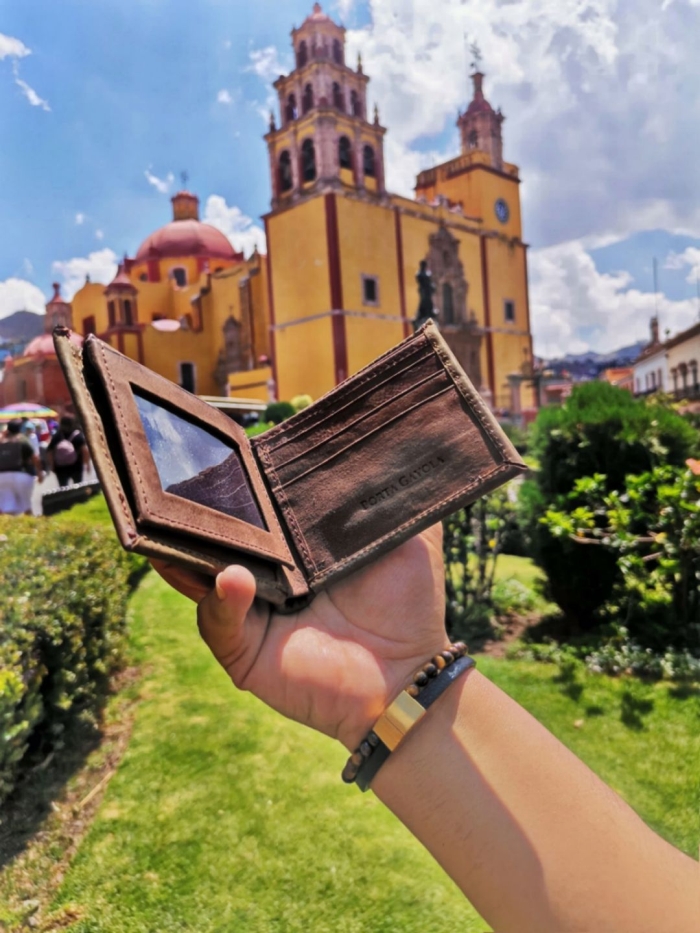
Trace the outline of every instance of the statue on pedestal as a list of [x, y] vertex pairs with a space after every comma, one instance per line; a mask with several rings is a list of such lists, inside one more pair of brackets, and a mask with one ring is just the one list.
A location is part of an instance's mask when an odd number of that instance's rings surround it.
[[429, 320], [437, 321], [438, 315], [438, 310], [434, 307], [433, 300], [433, 296], [435, 292], [435, 286], [432, 280], [432, 276], [427, 264], [427, 260], [421, 260], [419, 270], [416, 276], [420, 300], [417, 315], [413, 322], [414, 332]]

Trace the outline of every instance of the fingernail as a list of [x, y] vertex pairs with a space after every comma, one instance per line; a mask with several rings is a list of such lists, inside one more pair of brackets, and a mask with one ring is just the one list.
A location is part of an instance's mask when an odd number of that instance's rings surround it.
[[225, 597], [225, 593], [219, 581], [219, 577], [217, 577], [215, 583], [215, 589], [217, 597], [221, 600], [224, 600]]

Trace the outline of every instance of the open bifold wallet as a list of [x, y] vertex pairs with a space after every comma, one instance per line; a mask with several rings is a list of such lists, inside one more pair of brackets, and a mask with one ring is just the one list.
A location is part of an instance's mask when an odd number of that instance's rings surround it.
[[433, 323], [429, 324], [292, 418], [251, 440], [228, 416], [89, 335], [82, 348], [72, 345], [67, 328], [56, 328], [53, 339], [122, 545], [129, 550], [185, 566], [212, 576], [231, 563], [246, 565], [256, 578], [258, 595], [285, 611], [294, 611], [309, 602], [316, 592], [369, 562], [441, 518], [501, 485], [524, 469], [523, 462], [467, 378]]

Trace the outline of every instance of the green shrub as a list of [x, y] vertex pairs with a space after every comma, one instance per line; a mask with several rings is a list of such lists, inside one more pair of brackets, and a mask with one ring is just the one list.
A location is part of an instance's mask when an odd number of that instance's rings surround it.
[[144, 560], [122, 552], [110, 528], [74, 522], [69, 513], [56, 519], [0, 518], [0, 560], [2, 568], [0, 583], [0, 802], [12, 789], [28, 749], [42, 752], [60, 747], [65, 729], [78, 719], [94, 720], [106, 695], [111, 677], [124, 663], [126, 643], [126, 604], [131, 584], [143, 570]]
[[499, 615], [518, 614], [531, 611], [537, 606], [537, 594], [515, 577], [498, 581], [494, 584], [491, 596], [494, 611]]
[[563, 610], [573, 635], [600, 625], [599, 610], [611, 597], [619, 576], [617, 555], [609, 549], [579, 546], [566, 536], [557, 537], [540, 520], [550, 510], [576, 507], [578, 503], [567, 499], [580, 478], [604, 473], [607, 491], [623, 490], [627, 475], [644, 473], [661, 464], [680, 466], [698, 445], [698, 432], [677, 413], [662, 405], [635, 399], [630, 393], [603, 382], [592, 382], [577, 386], [564, 406], [542, 409], [531, 430], [531, 448], [540, 464], [535, 479], [524, 484], [521, 496], [532, 556], [547, 575], [547, 596]]
[[314, 402], [311, 396], [307, 394], [301, 394], [292, 398], [290, 403], [296, 413], [310, 406]]
[[270, 422], [275, 425], [279, 424], [290, 417], [295, 414], [295, 410], [291, 403], [286, 401], [270, 402], [265, 410], [263, 418], [264, 422]]

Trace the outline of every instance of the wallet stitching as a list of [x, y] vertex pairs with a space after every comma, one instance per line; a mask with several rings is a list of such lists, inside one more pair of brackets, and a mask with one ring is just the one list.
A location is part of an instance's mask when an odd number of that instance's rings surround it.
[[[95, 425], [103, 455], [110, 473], [114, 481], [114, 486], [118, 493], [118, 499], [122, 509], [123, 515], [129, 525], [133, 526], [134, 533], [138, 534], [132, 513], [128, 506], [121, 482], [115, 470], [104, 432], [101, 419], [98, 414], [97, 418], [92, 420]], [[71, 346], [71, 352], [75, 359], [77, 375], [85, 390], [90, 402], [95, 407], [82, 370], [83, 360], [82, 351]]]
[[277, 464], [277, 468], [281, 470], [300, 459], [306, 456], [311, 452], [320, 448], [339, 437], [345, 432], [354, 428], [364, 420], [374, 415], [378, 412], [435, 379], [439, 377], [445, 377], [444, 367], [433, 372], [419, 381], [411, 384], [386, 400], [367, 411], [360, 413], [354, 420], [347, 423], [334, 432], [323, 437], [316, 443], [306, 448], [286, 461]]
[[454, 391], [454, 385], [450, 384], [427, 397], [402, 410], [392, 417], [366, 433], [339, 451], [331, 454], [319, 463], [287, 481], [281, 488], [286, 488], [323, 467], [331, 461], [344, 454], [358, 444], [366, 440], [408, 414], [448, 392]]
[[461, 374], [456, 371], [452, 362], [439, 345], [426, 335], [436, 353], [455, 384], [456, 388], [479, 416], [479, 425], [483, 428], [502, 457], [507, 460], [509, 453], [495, 432], [491, 423], [491, 413], [486, 406], [480, 395], [466, 384]]
[[[155, 517], [165, 521], [171, 520], [174, 527], [180, 527], [201, 533], [201, 527], [184, 521], [170, 519], [154, 509], [150, 503], [143, 482], [141, 473], [137, 466], [137, 459], [132, 448], [129, 431], [120, 433], [126, 433], [126, 439], [130, 450], [132, 463], [136, 465], [135, 473], [147, 507], [152, 510]], [[103, 357], [104, 366], [112, 389], [112, 395], [118, 408], [122, 422], [127, 423], [111, 374], [102, 345], [98, 345], [98, 349]], [[279, 563], [280, 556], [264, 546], [255, 544], [255, 553], [262, 553]], [[245, 551], [250, 545], [246, 545], [244, 541], [232, 535], [227, 535], [226, 540], [240, 547]]]
[[[226, 562], [216, 560], [202, 553], [178, 544], [169, 543], [165, 544], [143, 535], [139, 535], [135, 541], [133, 546], [140, 546], [141, 542], [145, 542], [147, 546], [155, 548], [160, 548], [163, 552], [174, 551], [178, 553], [188, 555], [205, 564], [226, 566]], [[277, 583], [272, 582], [265, 580], [265, 586], [275, 590], [282, 596], [288, 597], [288, 591]]]
[[[386, 541], [398, 536], [405, 530], [412, 527], [430, 514], [441, 510], [453, 502], [466, 496], [471, 491], [486, 481], [509, 469], [512, 465], [508, 463], [501, 465], [495, 469], [483, 475], [479, 474], [474, 481], [450, 496], [441, 500], [410, 519], [357, 552], [333, 564], [331, 571], [334, 574], [341, 571], [349, 563], [357, 561], [381, 548]], [[310, 586], [319, 584], [323, 576], [309, 580]]]
[[[268, 477], [271, 481], [271, 489], [280, 507], [283, 511], [287, 519], [287, 524], [307, 569], [314, 573], [318, 573], [318, 567], [313, 557], [293, 511], [285, 494], [274, 466], [271, 461], [267, 450], [260, 448], [258, 452], [265, 466]], [[325, 566], [325, 561], [320, 566]]]
[[[392, 356], [392, 361], [398, 363], [404, 362], [407, 356], [417, 355], [422, 351], [431, 346], [423, 336], [423, 342], [417, 341], [408, 345], [401, 354], [395, 351], [389, 351], [353, 376], [343, 382], [343, 390], [361, 388], [377, 376], [376, 368], [387, 356]], [[308, 423], [315, 423], [315, 419], [321, 411], [324, 415], [330, 407], [332, 415], [336, 410], [335, 405], [335, 398], [331, 397], [337, 394], [337, 386], [314, 403], [313, 412], [307, 415], [303, 413], [295, 416], [294, 433], [293, 440], [299, 435]], [[284, 445], [288, 440], [292, 432], [289, 426], [283, 424], [266, 433], [266, 440], [259, 440], [260, 446], [264, 443], [267, 448], [273, 451]], [[277, 437], [282, 437], [282, 443], [272, 446], [270, 440], [274, 441]], [[395, 377], [396, 373], [393, 373], [382, 380], [382, 384]], [[379, 376], [384, 376], [384, 372], [380, 372]], [[429, 358], [429, 354], [425, 354], [425, 358]], [[348, 404], [358, 399], [352, 399]], [[415, 363], [421, 362], [419, 358]]]

